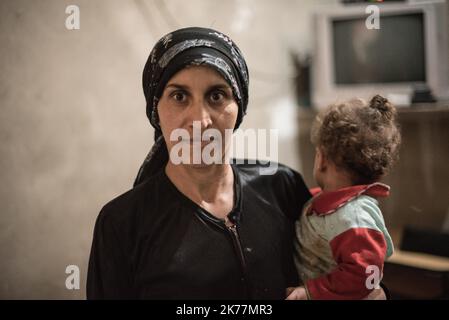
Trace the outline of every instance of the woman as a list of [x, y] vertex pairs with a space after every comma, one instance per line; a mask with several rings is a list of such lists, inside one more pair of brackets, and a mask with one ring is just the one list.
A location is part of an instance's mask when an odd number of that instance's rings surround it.
[[[97, 218], [89, 265], [87, 284], [87, 299], [285, 299], [287, 288], [299, 284], [292, 257], [293, 230], [294, 223], [310, 195], [300, 175], [281, 164], [273, 175], [259, 175], [260, 164], [230, 164], [225, 161], [191, 163], [192, 155], [180, 163], [173, 160], [175, 148], [184, 143], [188, 150], [194, 151], [196, 143], [203, 152], [210, 143], [191, 136], [196, 123], [202, 130], [213, 129], [223, 138], [226, 130], [238, 128], [246, 112], [248, 101], [248, 69], [240, 51], [228, 37], [214, 30], [202, 28], [184, 28], [167, 35], [156, 44], [149, 57], [143, 73], [143, 87], [147, 103], [147, 115], [155, 131], [155, 144], [139, 172], [134, 188], [105, 205]], [[172, 133], [180, 129], [189, 134], [183, 141], [173, 141]], [[223, 161], [228, 147], [228, 141], [218, 139], [218, 144], [223, 150]]]

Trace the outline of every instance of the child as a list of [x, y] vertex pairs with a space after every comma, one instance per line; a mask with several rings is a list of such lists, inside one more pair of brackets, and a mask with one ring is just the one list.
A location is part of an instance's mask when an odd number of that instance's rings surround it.
[[312, 128], [312, 141], [316, 147], [314, 170], [314, 177], [321, 190], [312, 191], [313, 197], [305, 206], [300, 220], [296, 223], [295, 262], [303, 285], [294, 289], [286, 299], [363, 299], [381, 280], [384, 260], [393, 253], [393, 245], [385, 225], [376, 197], [386, 197], [389, 192], [389, 187], [379, 182], [397, 158], [400, 141], [400, 133], [395, 121], [396, 109], [384, 98], [376, 94], [368, 104], [361, 100], [353, 100], [346, 103], [331, 106], [318, 115]]

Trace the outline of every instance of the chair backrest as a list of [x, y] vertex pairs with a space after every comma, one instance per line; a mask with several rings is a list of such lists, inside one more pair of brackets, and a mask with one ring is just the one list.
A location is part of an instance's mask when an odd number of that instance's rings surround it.
[[425, 253], [445, 257], [449, 257], [449, 233], [438, 231], [421, 229], [414, 227], [405, 227], [403, 233], [400, 248], [402, 250], [408, 251]]

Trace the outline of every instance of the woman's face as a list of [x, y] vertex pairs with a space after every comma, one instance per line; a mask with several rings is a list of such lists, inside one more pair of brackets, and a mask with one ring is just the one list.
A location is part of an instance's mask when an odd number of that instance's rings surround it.
[[[172, 149], [180, 141], [171, 141], [170, 137], [173, 131], [177, 129], [183, 129], [189, 134], [190, 140], [182, 142], [189, 144], [190, 154], [190, 164], [193, 162], [194, 142], [201, 151], [210, 143], [207, 141], [200, 141], [194, 140], [194, 121], [196, 130], [201, 129], [201, 136], [206, 129], [217, 129], [223, 139], [221, 145], [223, 156], [230, 143], [229, 139], [225, 139], [225, 129], [231, 130], [235, 128], [238, 112], [238, 106], [235, 100], [230, 86], [219, 73], [210, 67], [202, 66], [189, 66], [176, 73], [167, 83], [158, 104], [158, 112], [161, 129], [168, 148], [169, 154]], [[202, 160], [200, 165], [204, 165]]]

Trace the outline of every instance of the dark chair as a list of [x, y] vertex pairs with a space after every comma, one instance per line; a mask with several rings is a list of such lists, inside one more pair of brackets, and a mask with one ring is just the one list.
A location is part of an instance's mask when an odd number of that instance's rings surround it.
[[[386, 261], [384, 271], [384, 282], [390, 291], [392, 299], [449, 299], [449, 272], [445, 271], [439, 271], [429, 270], [390, 262]], [[403, 251], [422, 253], [445, 257], [449, 257], [449, 234], [438, 231], [420, 229], [415, 227], [405, 227], [403, 231], [401, 244], [399, 249]]]
[[399, 249], [406, 251], [417, 252], [435, 255], [438, 256], [449, 257], [449, 233], [438, 231], [424, 229], [420, 229], [415, 227], [405, 227], [403, 232], [401, 244]]

